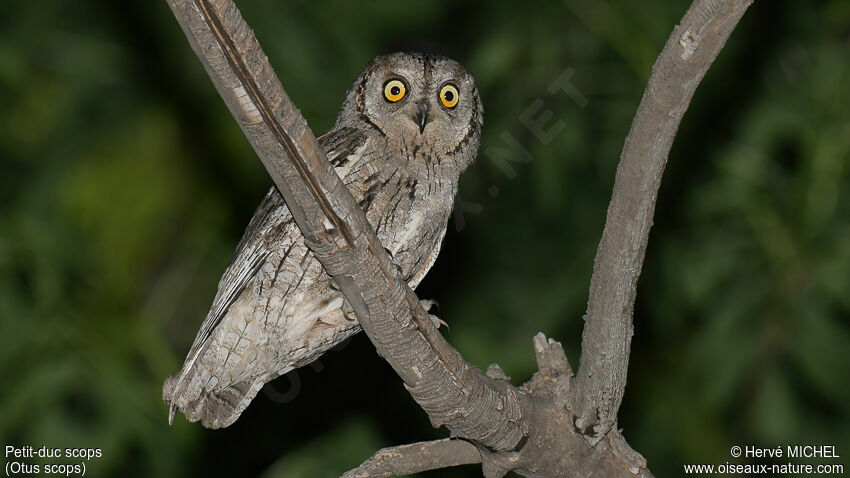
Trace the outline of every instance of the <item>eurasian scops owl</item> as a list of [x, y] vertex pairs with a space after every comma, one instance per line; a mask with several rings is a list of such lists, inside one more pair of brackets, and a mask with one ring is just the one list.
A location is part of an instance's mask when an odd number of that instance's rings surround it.
[[[459, 176], [477, 155], [484, 111], [472, 77], [459, 63], [444, 57], [410, 53], [397, 53], [373, 59], [349, 88], [333, 129], [318, 140], [320, 145], [359, 204], [408, 284], [414, 289], [435, 262], [450, 218]], [[177, 408], [191, 421], [199, 420], [208, 428], [226, 427], [234, 422], [267, 381], [311, 362], [361, 328], [340, 291], [307, 246], [278, 190], [272, 186], [254, 214], [220, 283], [213, 303], [180, 371], [167, 379], [163, 388], [164, 399], [170, 406], [170, 422]]]

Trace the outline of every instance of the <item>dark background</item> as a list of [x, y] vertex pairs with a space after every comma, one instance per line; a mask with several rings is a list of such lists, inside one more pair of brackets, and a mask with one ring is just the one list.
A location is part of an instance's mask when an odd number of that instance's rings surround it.
[[[447, 435], [433, 428], [362, 333], [315, 364], [275, 381], [230, 429], [209, 431], [180, 417], [169, 428], [160, 394], [162, 379], [179, 367], [214, 295], [216, 284], [251, 214], [271, 182], [201, 68], [165, 2], [9, 2], [0, 20], [0, 444], [102, 448], [104, 457], [90, 462], [87, 476], [166, 477], [199, 476], [330, 477], [356, 465], [380, 447]], [[697, 92], [671, 152], [638, 293], [629, 380], [618, 425], [658, 476], [681, 476], [683, 463], [726, 463], [731, 446], [837, 445], [840, 455], [850, 456], [850, 114], [850, 1], [759, 1], [749, 10]], [[689, 1], [448, 2], [246, 1], [239, 2], [288, 92], [318, 135], [330, 129], [347, 87], [371, 57], [396, 50], [421, 50], [456, 57], [475, 75], [486, 110], [480, 160], [463, 175], [459, 198], [467, 212], [450, 224], [442, 255], [417, 293], [441, 301], [439, 315], [452, 326], [446, 337], [476, 366], [498, 362], [518, 385], [535, 370], [531, 338], [539, 330], [561, 341], [576, 366], [589, 278], [622, 145], [654, 60]], [[540, 105], [565, 126], [550, 142], [541, 142], [519, 120], [523, 111]], [[530, 161], [501, 163], [491, 148], [504, 147], [507, 133], [530, 152]], [[569, 68], [578, 93], [548, 92], [549, 85]], [[470, 466], [428, 476], [479, 476], [480, 468]]]

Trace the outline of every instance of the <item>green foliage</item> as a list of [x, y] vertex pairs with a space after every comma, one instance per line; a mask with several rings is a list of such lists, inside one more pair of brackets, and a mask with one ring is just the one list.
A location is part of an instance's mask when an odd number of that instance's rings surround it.
[[[261, 394], [238, 423], [225, 431], [207, 431], [180, 418], [169, 428], [159, 390], [164, 377], [177, 369], [209, 305], [219, 277], [247, 221], [270, 182], [198, 64], [164, 2], [91, 2], [10, 3], [0, 19], [0, 298], [0, 443], [102, 448], [104, 457], [89, 463], [91, 476], [330, 476], [355, 465], [379, 447], [439, 436], [364, 338], [274, 385], [298, 391], [294, 400], [276, 404], [273, 394]], [[850, 96], [847, 92], [850, 9], [843, 0], [819, 2], [756, 2], [697, 92], [670, 157], [639, 291], [629, 383], [619, 423], [659, 477], [680, 474], [683, 462], [726, 462], [731, 445], [835, 444], [844, 453], [850, 443], [850, 360], [850, 187]], [[486, 108], [485, 132], [478, 162], [463, 177], [459, 199], [476, 207], [451, 224], [441, 258], [418, 292], [441, 302], [440, 316], [452, 325], [448, 338], [476, 366], [498, 361], [518, 384], [535, 370], [530, 338], [539, 330], [562, 341], [576, 366], [588, 283], [620, 150], [654, 59], [689, 2], [538, 2], [518, 9], [515, 2], [265, 2], [239, 2], [290, 94], [318, 134], [330, 128], [346, 88], [371, 56], [401, 49], [434, 51], [458, 58], [474, 73]], [[537, 116], [547, 109], [564, 128], [545, 143], [523, 125], [523, 112]], [[512, 137], [528, 151], [529, 160], [504, 162], [494, 148], [505, 148]], [[577, 94], [549, 89], [567, 67]], [[438, 476], [477, 476], [473, 466]]]

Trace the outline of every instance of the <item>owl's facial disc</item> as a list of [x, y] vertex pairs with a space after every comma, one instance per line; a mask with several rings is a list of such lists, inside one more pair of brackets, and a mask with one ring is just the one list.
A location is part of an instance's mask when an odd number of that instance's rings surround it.
[[369, 124], [387, 139], [387, 143], [408, 158], [417, 157], [441, 158], [468, 150], [475, 152], [482, 120], [482, 109], [472, 78], [460, 64], [448, 58], [410, 53], [399, 53], [376, 58], [367, 68], [357, 85], [355, 102], [359, 118]]

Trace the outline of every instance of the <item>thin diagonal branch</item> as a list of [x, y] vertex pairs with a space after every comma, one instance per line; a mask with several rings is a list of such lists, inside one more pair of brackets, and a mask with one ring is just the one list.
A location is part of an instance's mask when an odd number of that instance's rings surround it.
[[167, 0], [194, 49], [231, 112], [238, 122], [284, 198], [308, 246], [337, 284], [353, 309], [362, 327], [380, 354], [388, 361], [435, 426], [446, 425], [452, 432], [495, 450], [512, 449], [523, 440], [525, 430], [518, 391], [505, 382], [491, 379], [465, 361], [436, 330], [414, 294], [390, 260], [362, 211], [333, 169], [302, 116], [288, 97], [250, 29], [231, 0]]
[[670, 149], [682, 118], [699, 83], [717, 56], [752, 0], [696, 0], [672, 33], [653, 67], [651, 75], [623, 148], [602, 237], [595, 260], [586, 315], [577, 381], [576, 425], [594, 443], [613, 427], [624, 392], [633, 327], [632, 320], [638, 278], [642, 268], [659, 187]]
[[438, 469], [481, 462], [481, 456], [476, 447], [467, 441], [454, 439], [444, 439], [432, 441], [422, 442], [381, 449], [359, 466], [343, 474], [340, 478], [372, 478], [411, 474]]

